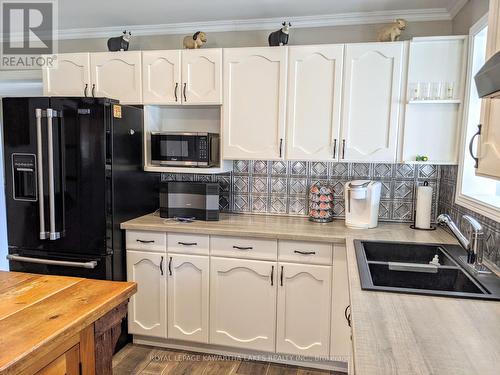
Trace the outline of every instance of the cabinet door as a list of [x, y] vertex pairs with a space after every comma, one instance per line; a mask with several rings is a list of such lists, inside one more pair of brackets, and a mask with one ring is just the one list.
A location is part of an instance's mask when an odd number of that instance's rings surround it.
[[341, 159], [349, 161], [394, 162], [397, 154], [398, 126], [400, 114], [402, 107], [402, 65], [405, 48], [403, 42], [388, 43], [350, 44], [346, 46], [345, 73], [341, 138]]
[[258, 48], [237, 48], [224, 50], [224, 95], [223, 118], [223, 159], [256, 159], [273, 160], [282, 159], [284, 152], [285, 104], [286, 72], [286, 47], [260, 47]]
[[46, 67], [42, 67], [43, 85], [43, 94], [46, 96], [91, 96], [90, 79], [90, 57], [89, 53], [72, 53], [70, 54], [58, 54], [54, 67], [50, 68]]
[[345, 315], [346, 309], [350, 304], [347, 262], [346, 245], [339, 245], [335, 244], [333, 251], [333, 265], [332, 310], [332, 321], [330, 355], [332, 360], [343, 361], [347, 361], [351, 355], [352, 346], [351, 337], [351, 329]]
[[286, 263], [279, 263], [279, 277], [277, 317], [277, 352], [291, 354], [317, 356], [329, 356], [330, 334], [331, 281], [331, 266], [306, 265]]
[[222, 104], [222, 49], [201, 49], [196, 50], [182, 50], [182, 96], [183, 104]]
[[287, 120], [287, 159], [310, 160], [332, 160], [338, 158], [338, 152], [340, 121], [340, 104], [342, 84], [343, 45], [327, 45], [323, 46], [305, 46], [289, 47], [289, 54]]
[[[493, 99], [482, 99], [481, 118], [482, 128], [478, 152], [479, 158], [476, 174], [481, 176], [494, 178], [500, 181], [500, 99], [497, 98]], [[490, 0], [490, 8], [488, 22], [487, 49], [487, 58], [491, 57], [498, 51], [500, 51], [500, 0]]]
[[105, 97], [117, 99], [123, 104], [142, 104], [142, 86], [141, 51], [136, 51], [130, 52], [126, 52], [112, 52], [92, 53], [90, 58], [91, 62], [91, 74], [92, 84], [94, 88], [94, 96], [99, 97]]
[[168, 290], [168, 338], [208, 343], [209, 291], [209, 260], [207, 256], [180, 255], [169, 255], [168, 271], [169, 275]]
[[142, 69], [143, 91], [143, 100], [144, 104], [181, 104], [181, 50], [164, 50], [162, 51], [142, 51]]
[[211, 257], [210, 294], [210, 343], [215, 344], [265, 351], [275, 351], [276, 295], [276, 263], [272, 262]]
[[166, 338], [167, 334], [167, 317], [166, 302], [167, 300], [165, 262], [165, 255], [159, 253], [145, 252], [127, 251], [127, 280], [136, 282], [138, 285], [138, 290], [136, 294], [131, 297], [128, 307], [128, 323], [129, 333]]

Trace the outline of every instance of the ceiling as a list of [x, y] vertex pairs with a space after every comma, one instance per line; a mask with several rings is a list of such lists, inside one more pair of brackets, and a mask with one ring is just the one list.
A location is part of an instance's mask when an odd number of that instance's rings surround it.
[[207, 0], [93, 0], [77, 1], [59, 0], [58, 4], [60, 37], [65, 38], [81, 32], [98, 35], [125, 28], [130, 29], [137, 34], [154, 34], [156, 30], [163, 29], [167, 34], [174, 29], [183, 33], [182, 27], [192, 30], [197, 23], [207, 31], [225, 31], [237, 29], [264, 29], [284, 18], [295, 21], [295, 27], [319, 26], [323, 25], [388, 22], [398, 16], [403, 16], [409, 20], [428, 20], [451, 19], [468, 0]]

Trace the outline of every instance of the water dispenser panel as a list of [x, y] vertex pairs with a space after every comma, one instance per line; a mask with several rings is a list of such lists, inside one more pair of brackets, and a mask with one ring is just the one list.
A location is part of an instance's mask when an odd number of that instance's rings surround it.
[[14, 181], [13, 186], [14, 190], [13, 192], [15, 200], [24, 201], [37, 201], [37, 173], [36, 156], [33, 154], [12, 154], [12, 161], [13, 177]]

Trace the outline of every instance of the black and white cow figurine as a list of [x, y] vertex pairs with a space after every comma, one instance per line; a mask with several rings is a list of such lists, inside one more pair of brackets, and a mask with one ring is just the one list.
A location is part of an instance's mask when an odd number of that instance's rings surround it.
[[282, 22], [282, 26], [284, 26], [279, 30], [270, 33], [268, 38], [269, 46], [281, 46], [286, 45], [288, 44], [289, 34], [289, 28], [291, 27], [291, 23]]
[[129, 43], [131, 36], [131, 32], [127, 33], [126, 29], [121, 36], [117, 37], [109, 38], [107, 42], [108, 50], [111, 51], [127, 51], [129, 47]]

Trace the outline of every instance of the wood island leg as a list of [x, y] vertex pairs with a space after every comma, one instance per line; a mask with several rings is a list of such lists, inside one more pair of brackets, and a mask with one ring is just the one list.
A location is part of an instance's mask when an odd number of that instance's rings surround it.
[[114, 349], [121, 333], [121, 323], [127, 313], [128, 300], [109, 312], [97, 321], [94, 323], [95, 349], [95, 372], [99, 375], [112, 375], [112, 358], [114, 353]]
[[92, 324], [80, 332], [80, 353], [81, 371], [81, 375], [96, 375], [95, 362], [95, 349], [94, 328], [94, 324]]

